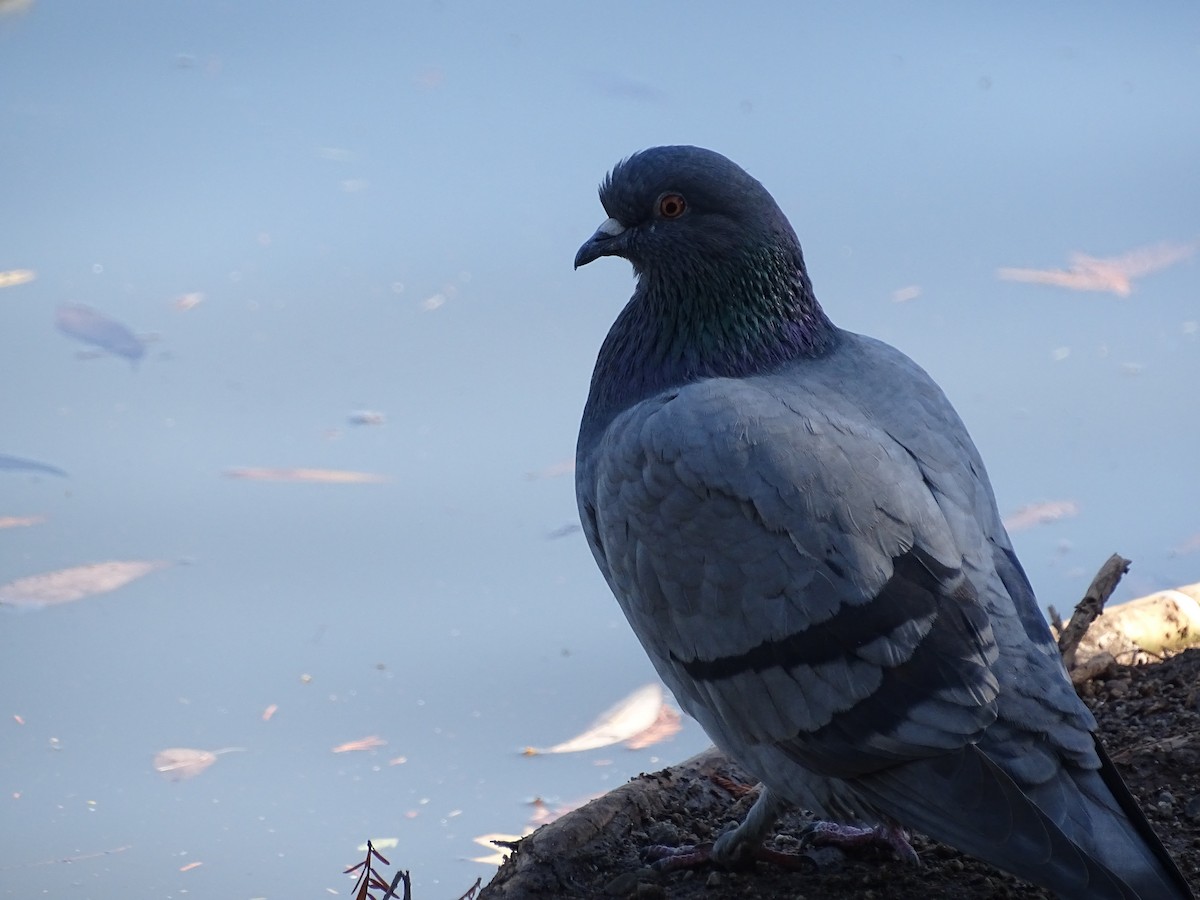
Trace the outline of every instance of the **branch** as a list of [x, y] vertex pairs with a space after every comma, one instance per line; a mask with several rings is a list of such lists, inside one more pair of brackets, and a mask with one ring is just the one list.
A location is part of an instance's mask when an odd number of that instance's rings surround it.
[[1128, 571], [1131, 561], [1115, 553], [1103, 565], [1093, 580], [1083, 598], [1075, 608], [1070, 620], [1059, 636], [1058, 643], [1063, 662], [1069, 672], [1074, 666], [1077, 648], [1091, 624], [1101, 613], [1105, 604], [1112, 594], [1124, 574]]

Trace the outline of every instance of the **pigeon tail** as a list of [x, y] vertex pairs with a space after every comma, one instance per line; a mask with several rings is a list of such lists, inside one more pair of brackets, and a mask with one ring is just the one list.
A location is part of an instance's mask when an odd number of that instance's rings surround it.
[[[1093, 808], [1093, 818], [1102, 817], [1117, 827], [1108, 847], [1099, 847], [1104, 857], [1118, 873], [1147, 897], [1161, 896], [1155, 890], [1163, 891], [1162, 897], [1194, 899], [1194, 894], [1100, 743], [1096, 740], [1095, 749], [1103, 764], [1098, 773], [1089, 773], [1090, 778], [1101, 783], [1086, 792]], [[1110, 798], [1115, 799], [1120, 811], [1114, 816]], [[1086, 831], [1076, 837], [1084, 842], [1088, 837]]]
[[973, 744], [953, 753], [911, 763], [855, 780], [854, 788], [884, 814], [940, 841], [1056, 893], [1063, 900], [1193, 900], [1193, 894], [1155, 836], [1151, 845], [1109, 809], [1082, 795], [1075, 796], [1077, 813], [1064, 823], [1055, 823], [1002, 769]]

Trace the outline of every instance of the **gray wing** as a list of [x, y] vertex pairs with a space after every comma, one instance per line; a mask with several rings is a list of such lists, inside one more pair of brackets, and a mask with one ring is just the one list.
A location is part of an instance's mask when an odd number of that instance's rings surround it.
[[780, 398], [761, 381], [711, 380], [642, 404], [613, 421], [584, 471], [580, 499], [586, 531], [614, 592], [658, 670], [683, 705], [733, 752], [753, 744], [784, 744], [807, 768], [824, 775], [848, 778], [905, 760], [936, 755], [975, 741], [997, 716], [996, 642], [985, 606], [964, 570], [963, 552], [912, 455], [876, 426], [811, 402], [799, 391]]

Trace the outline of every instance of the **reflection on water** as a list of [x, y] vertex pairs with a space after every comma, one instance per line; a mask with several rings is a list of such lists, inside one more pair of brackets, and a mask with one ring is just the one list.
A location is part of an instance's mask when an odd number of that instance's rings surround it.
[[145, 342], [121, 323], [84, 304], [67, 304], [59, 307], [55, 313], [55, 327], [67, 336], [96, 347], [104, 352], [125, 358], [135, 365], [145, 355]]

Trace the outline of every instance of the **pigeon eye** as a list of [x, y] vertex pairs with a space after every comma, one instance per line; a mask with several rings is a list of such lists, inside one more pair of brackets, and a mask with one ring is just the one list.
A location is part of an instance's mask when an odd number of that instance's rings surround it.
[[668, 193], [659, 198], [658, 205], [658, 214], [664, 218], [669, 219], [678, 218], [686, 210], [686, 201], [682, 195], [675, 193]]

